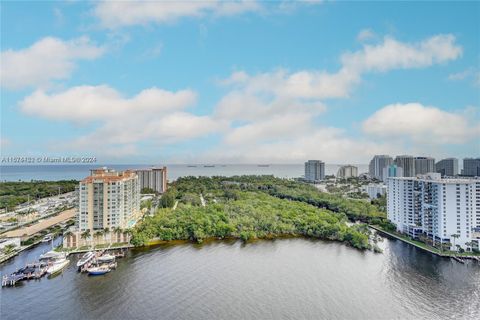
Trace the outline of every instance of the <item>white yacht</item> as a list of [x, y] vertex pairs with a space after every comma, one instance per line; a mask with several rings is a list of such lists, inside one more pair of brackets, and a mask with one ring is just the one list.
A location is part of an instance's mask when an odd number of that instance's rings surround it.
[[51, 234], [47, 234], [47, 236], [46, 234], [42, 240], [42, 242], [51, 242], [49, 241], [53, 240], [53, 235]]
[[52, 275], [57, 273], [63, 270], [70, 262], [71, 261], [66, 258], [67, 257], [66, 253], [62, 252], [48, 251], [50, 252], [45, 253], [40, 256], [40, 261], [48, 262], [47, 263], [48, 267], [47, 268], [47, 273]]
[[95, 257], [95, 253], [92, 251], [88, 251], [90, 252], [85, 253], [77, 263], [77, 267], [80, 268], [84, 265], [90, 261]]
[[103, 255], [97, 258], [97, 262], [102, 263], [107, 263], [115, 261], [115, 256], [108, 254], [103, 254]]

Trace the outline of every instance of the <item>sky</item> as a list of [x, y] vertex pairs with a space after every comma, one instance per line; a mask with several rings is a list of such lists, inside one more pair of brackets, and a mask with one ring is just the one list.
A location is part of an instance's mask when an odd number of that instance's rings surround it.
[[1, 23], [0, 79], [1, 83], [1, 157], [96, 157], [99, 163], [300, 163], [308, 159], [319, 159], [329, 163], [367, 163], [376, 154], [431, 156], [436, 157], [480, 157], [480, 2], [433, 2], [247, 1], [134, 2], [122, 1], [2, 1], [0, 5]]

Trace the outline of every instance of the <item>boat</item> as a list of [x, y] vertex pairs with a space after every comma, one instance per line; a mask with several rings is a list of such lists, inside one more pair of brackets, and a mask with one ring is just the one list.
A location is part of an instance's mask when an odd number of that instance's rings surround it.
[[71, 261], [67, 259], [67, 254], [64, 252], [57, 252], [52, 250], [48, 252], [41, 255], [40, 256], [39, 261], [42, 262], [46, 262], [47, 264], [47, 268], [46, 273], [51, 275], [59, 272], [65, 268], [70, 262]]
[[265, 164], [260, 164], [256, 166], [260, 167], [268, 167], [271, 165]]
[[197, 167], [196, 165], [195, 165], [189, 165], [186, 167], [192, 167], [190, 168]]
[[87, 269], [88, 274], [91, 275], [103, 275], [111, 271], [111, 269], [107, 266], [100, 266], [98, 267], [92, 267]]
[[77, 267], [80, 268], [84, 265], [90, 261], [95, 257], [95, 253], [92, 251], [88, 251], [90, 252], [85, 253], [80, 259], [77, 263]]
[[39, 258], [40, 262], [48, 262], [51, 260], [63, 258], [67, 258], [65, 257], [67, 256], [65, 252], [58, 252], [51, 250], [53, 251], [48, 251], [48, 252], [41, 255], [40, 256]]
[[121, 258], [125, 257], [125, 252], [121, 251], [120, 252], [114, 253], [115, 258]]
[[98, 263], [104, 263], [113, 262], [115, 260], [115, 256], [108, 254], [104, 254], [96, 259]]
[[205, 168], [211, 168], [215, 167], [215, 165], [204, 165]]
[[53, 235], [51, 234], [47, 234], [47, 236], [46, 234], [42, 240], [43, 243], [52, 241], [53, 239]]
[[53, 275], [62, 271], [70, 262], [71, 261], [65, 258], [61, 258], [59, 259], [55, 259], [50, 262], [48, 267], [47, 268], [47, 274]]

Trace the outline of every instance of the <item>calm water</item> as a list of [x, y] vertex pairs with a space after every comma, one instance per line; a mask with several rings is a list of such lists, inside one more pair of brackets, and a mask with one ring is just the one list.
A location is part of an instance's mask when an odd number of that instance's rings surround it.
[[[170, 181], [182, 176], [211, 176], [256, 175], [272, 175], [282, 178], [295, 178], [304, 175], [304, 164], [277, 164], [266, 167], [260, 167], [256, 164], [252, 165], [241, 165], [229, 164], [227, 165], [215, 165], [215, 167], [204, 167], [202, 164], [192, 168], [187, 165], [167, 165], [168, 169], [168, 178]], [[136, 164], [128, 165], [104, 165], [96, 164], [94, 165], [34, 165], [12, 166], [0, 166], [0, 181], [21, 181], [41, 180], [82, 179], [89, 175], [89, 169], [105, 166], [119, 170], [142, 168], [150, 167], [147, 165], [140, 165]], [[327, 164], [325, 170], [327, 174], [336, 174], [340, 165], [335, 165]], [[359, 173], [368, 171], [368, 165], [358, 165]]]
[[[466, 265], [433, 256], [395, 240], [386, 240], [381, 244], [385, 249], [384, 253], [361, 252], [338, 243], [297, 239], [284, 239], [273, 241], [261, 241], [246, 245], [236, 242], [216, 242], [200, 246], [191, 244], [159, 247], [147, 250], [130, 251], [129, 256], [121, 260], [117, 270], [105, 276], [93, 277], [77, 273], [73, 265], [77, 258], [72, 256], [72, 264], [63, 274], [54, 278], [27, 282], [16, 288], [1, 289], [1, 319], [242, 319], [478, 319], [480, 315], [480, 265], [471, 263]], [[47, 247], [43, 244], [3, 266], [1, 272], [7, 272], [29, 260], [35, 259]]]

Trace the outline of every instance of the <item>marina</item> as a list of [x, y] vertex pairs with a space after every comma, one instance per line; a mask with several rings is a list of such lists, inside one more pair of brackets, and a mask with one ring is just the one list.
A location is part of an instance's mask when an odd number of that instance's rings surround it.
[[[71, 263], [67, 256], [76, 255], [65, 252], [59, 252], [52, 250], [40, 254], [37, 261], [25, 264], [25, 266], [18, 269], [9, 274], [2, 274], [2, 287], [12, 287], [17, 285], [21, 282], [27, 280], [38, 280], [45, 276], [53, 276], [62, 273], [65, 268]], [[109, 252], [105, 249], [96, 251], [90, 251], [80, 256], [76, 264], [78, 271], [84, 273], [91, 275], [103, 275], [117, 268], [117, 264], [116, 259], [127, 256], [123, 248], [114, 252]], [[53, 248], [53, 240], [52, 245]]]

